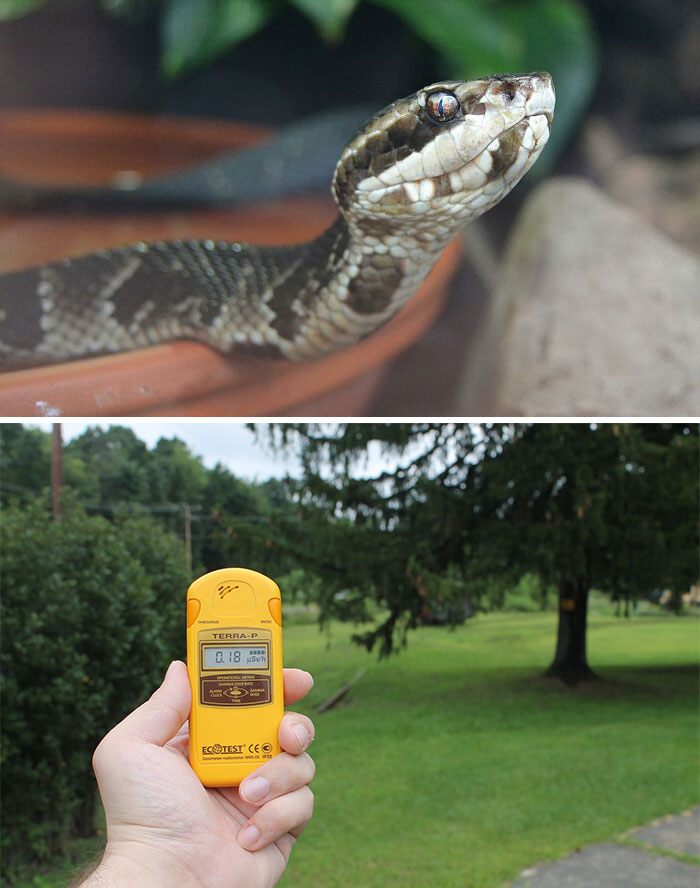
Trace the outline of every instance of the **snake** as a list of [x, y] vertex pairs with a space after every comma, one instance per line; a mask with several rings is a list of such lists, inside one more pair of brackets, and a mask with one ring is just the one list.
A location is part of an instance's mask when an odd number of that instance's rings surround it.
[[332, 180], [332, 193], [340, 213], [330, 227], [308, 243], [284, 246], [264, 246], [210, 239], [141, 242], [0, 275], [0, 365], [5, 369], [59, 362], [131, 350], [183, 339], [200, 341], [226, 355], [249, 353], [298, 360], [316, 359], [362, 340], [395, 315], [413, 296], [447, 244], [469, 223], [502, 200], [533, 165], [549, 138], [556, 96], [550, 74], [538, 72], [434, 83], [392, 103], [371, 117], [341, 152]]

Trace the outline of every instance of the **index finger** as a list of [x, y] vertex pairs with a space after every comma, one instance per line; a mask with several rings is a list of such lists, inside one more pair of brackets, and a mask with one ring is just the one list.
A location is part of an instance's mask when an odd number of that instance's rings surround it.
[[284, 691], [284, 702], [286, 706], [294, 703], [303, 698], [310, 690], [313, 686], [314, 682], [312, 676], [307, 672], [303, 670], [294, 668], [288, 668], [283, 670]]

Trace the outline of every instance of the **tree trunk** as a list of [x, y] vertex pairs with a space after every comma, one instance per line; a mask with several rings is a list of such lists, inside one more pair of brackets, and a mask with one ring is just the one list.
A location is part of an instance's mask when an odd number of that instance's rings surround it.
[[579, 682], [597, 678], [596, 674], [588, 667], [586, 656], [586, 635], [588, 592], [588, 584], [582, 580], [568, 580], [561, 583], [559, 589], [559, 618], [556, 650], [554, 660], [545, 674], [549, 677], [557, 677], [572, 687]]

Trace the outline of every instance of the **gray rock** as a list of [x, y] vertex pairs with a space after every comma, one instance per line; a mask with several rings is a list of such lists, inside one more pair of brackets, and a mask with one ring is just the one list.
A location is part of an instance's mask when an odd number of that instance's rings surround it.
[[695, 866], [662, 856], [653, 856], [643, 850], [604, 843], [587, 846], [563, 859], [524, 871], [520, 879], [513, 884], [513, 888], [698, 888], [699, 869]]
[[547, 182], [530, 195], [509, 242], [495, 294], [490, 341], [498, 344], [498, 381], [490, 413], [537, 416], [690, 416], [700, 412], [700, 261], [629, 210], [613, 202], [596, 187], [583, 179], [558, 178]]

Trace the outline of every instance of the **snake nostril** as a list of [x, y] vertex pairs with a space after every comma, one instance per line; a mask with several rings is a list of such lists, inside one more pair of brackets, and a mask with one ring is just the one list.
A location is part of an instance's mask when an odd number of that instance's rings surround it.
[[505, 81], [499, 91], [508, 101], [512, 101], [515, 97], [516, 93], [516, 87], [514, 83], [510, 81]]

